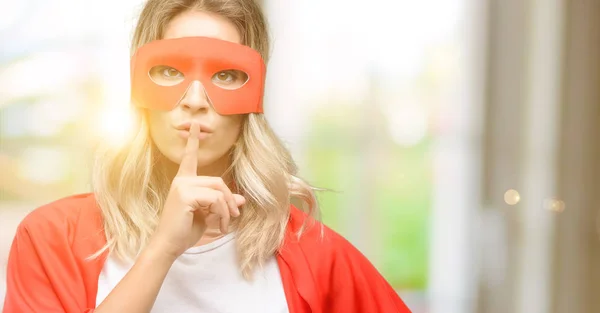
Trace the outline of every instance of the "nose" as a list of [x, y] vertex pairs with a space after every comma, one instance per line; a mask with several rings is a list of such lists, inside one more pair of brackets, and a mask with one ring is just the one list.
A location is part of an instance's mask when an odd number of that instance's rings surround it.
[[209, 99], [205, 89], [201, 82], [196, 80], [191, 82], [188, 88], [184, 94], [179, 104], [185, 109], [192, 111], [208, 110], [210, 107], [210, 99]]

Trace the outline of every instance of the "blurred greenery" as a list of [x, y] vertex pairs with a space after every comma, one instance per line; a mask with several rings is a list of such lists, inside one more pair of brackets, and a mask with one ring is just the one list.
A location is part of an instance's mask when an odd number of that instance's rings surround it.
[[[395, 289], [425, 290], [427, 285], [428, 261], [428, 223], [432, 192], [432, 161], [428, 158], [431, 139], [426, 138], [416, 145], [408, 147], [399, 146], [385, 135], [377, 140], [383, 152], [377, 159], [377, 167], [367, 169], [368, 175], [375, 178], [368, 181], [375, 184], [365, 192], [364, 181], [359, 181], [365, 166], [370, 166], [365, 160], [365, 140], [370, 140], [361, 130], [361, 124], [365, 124], [365, 115], [359, 110], [343, 110], [344, 114], [339, 114], [341, 108], [348, 108], [348, 105], [329, 105], [317, 111], [310, 122], [311, 128], [305, 143], [305, 154], [306, 166], [304, 175], [317, 187], [332, 189], [332, 192], [321, 192], [318, 197], [324, 223], [346, 237], [350, 236], [354, 231], [347, 218], [348, 203], [358, 194], [372, 191], [373, 195], [369, 197], [369, 207], [374, 213], [364, 215], [372, 218], [367, 228], [374, 234], [367, 234], [369, 240], [377, 240], [372, 244], [378, 248], [370, 250], [377, 254], [369, 257]], [[378, 117], [377, 124], [386, 122]]]
[[[89, 167], [93, 159], [92, 149], [97, 140], [92, 133], [94, 122], [103, 102], [103, 85], [99, 77], [92, 75], [78, 81], [74, 81], [67, 85], [47, 93], [25, 93], [15, 98], [0, 98], [0, 174], [0, 191], [2, 191], [2, 201], [11, 201], [46, 202], [75, 193], [88, 191], [89, 179]], [[47, 106], [55, 104], [69, 106], [63, 101], [74, 101], [81, 106], [75, 114], [64, 108]], [[27, 175], [32, 172], [38, 172], [37, 176], [42, 176], [41, 182]], [[10, 67], [15, 61], [0, 64], [0, 70]], [[35, 59], [34, 55], [27, 58]]]

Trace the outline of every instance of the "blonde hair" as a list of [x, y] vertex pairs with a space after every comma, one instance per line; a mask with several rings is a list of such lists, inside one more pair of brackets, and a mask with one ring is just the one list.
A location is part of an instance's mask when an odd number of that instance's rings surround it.
[[[232, 151], [231, 173], [238, 191], [248, 199], [241, 215], [235, 222], [237, 247], [241, 271], [247, 279], [255, 267], [260, 266], [281, 247], [290, 213], [291, 198], [302, 199], [302, 209], [314, 217], [319, 214], [313, 188], [297, 176], [297, 167], [289, 152], [270, 127], [263, 114], [252, 113], [245, 117], [240, 135]], [[145, 247], [156, 227], [171, 183], [160, 163], [163, 157], [150, 139], [148, 123], [143, 110], [135, 108], [136, 130], [125, 144], [116, 149], [108, 149], [98, 156], [93, 175], [93, 189], [103, 216], [104, 231], [107, 238], [107, 245], [95, 255], [108, 251], [120, 259], [132, 259]], [[256, 49], [267, 63], [269, 56], [269, 38], [265, 20], [260, 8], [253, 0], [149, 0], [141, 12], [135, 31], [132, 44], [132, 52], [145, 43], [162, 38], [165, 28], [174, 17], [187, 10], [199, 10], [218, 14], [230, 20], [237, 28], [242, 38], [242, 43]]]

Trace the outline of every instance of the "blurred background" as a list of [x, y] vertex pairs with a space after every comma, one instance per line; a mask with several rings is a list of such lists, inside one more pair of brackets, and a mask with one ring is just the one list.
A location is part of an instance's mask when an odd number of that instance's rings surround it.
[[[334, 190], [318, 194], [325, 223], [344, 235], [371, 259], [415, 313], [600, 313], [600, 246], [597, 223], [600, 198], [600, 0], [301, 0], [262, 0], [272, 31], [272, 59], [269, 66], [265, 105], [270, 123], [288, 144], [301, 168], [301, 176], [316, 186]], [[94, 148], [98, 142], [116, 141], [123, 137], [129, 93], [129, 39], [143, 0], [24, 0], [0, 2], [0, 300], [4, 298], [6, 258], [17, 224], [28, 212], [40, 205], [74, 193], [88, 192]]]

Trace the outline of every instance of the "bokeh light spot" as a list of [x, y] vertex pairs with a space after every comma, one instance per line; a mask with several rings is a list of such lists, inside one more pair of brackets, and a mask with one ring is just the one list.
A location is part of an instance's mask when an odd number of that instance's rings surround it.
[[513, 189], [510, 189], [506, 191], [504, 195], [504, 201], [509, 205], [515, 205], [519, 202], [521, 198], [519, 192]]

